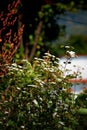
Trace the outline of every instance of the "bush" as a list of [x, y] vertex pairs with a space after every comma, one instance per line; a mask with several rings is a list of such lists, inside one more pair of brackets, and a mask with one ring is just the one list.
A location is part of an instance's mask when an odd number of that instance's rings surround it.
[[73, 102], [72, 101], [72, 94], [68, 93], [68, 89], [70, 88], [70, 84], [67, 79], [67, 77], [64, 77], [63, 73], [59, 68], [59, 58], [56, 57], [48, 53], [47, 52], [43, 58], [44, 59], [36, 58], [35, 59], [31, 66], [31, 64], [28, 61], [24, 60], [21, 61], [19, 65], [15, 63], [10, 66], [8, 66], [9, 72], [1, 79], [0, 100], [0, 128], [4, 130], [10, 129], [11, 130], [22, 130], [20, 129], [29, 130], [75, 130], [77, 125], [77, 121], [75, 117], [76, 109]]

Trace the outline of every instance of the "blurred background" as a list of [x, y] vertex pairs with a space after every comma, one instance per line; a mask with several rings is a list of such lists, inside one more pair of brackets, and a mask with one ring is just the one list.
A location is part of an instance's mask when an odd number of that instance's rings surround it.
[[16, 17], [17, 17], [17, 21], [14, 25], [14, 28], [16, 28], [16, 31], [23, 23], [24, 25], [24, 31], [21, 40], [20, 39], [21, 44], [17, 52], [14, 57], [14, 58], [18, 59], [26, 57], [29, 61], [32, 61], [35, 56], [40, 57], [46, 52], [48, 51], [53, 54], [60, 57], [65, 54], [65, 52], [64, 48], [61, 48], [61, 45], [64, 46], [66, 45], [73, 46], [75, 51], [78, 55], [86, 55], [87, 53], [87, 1], [85, 0], [59, 0], [39, 0], [41, 1], [35, 0], [10, 0], [6, 1], [4, 0], [0, 0], [0, 12], [2, 12], [5, 14], [7, 11], [8, 13], [8, 5], [10, 4], [12, 8], [13, 2], [19, 2], [20, 4], [20, 6], [14, 9], [17, 10]]

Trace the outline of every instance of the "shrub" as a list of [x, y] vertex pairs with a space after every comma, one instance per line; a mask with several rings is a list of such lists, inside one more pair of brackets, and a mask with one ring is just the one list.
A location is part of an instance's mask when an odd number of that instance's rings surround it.
[[42, 59], [38, 58], [35, 58], [34, 63], [33, 61], [32, 66], [28, 61], [24, 60], [22, 60], [19, 65], [15, 63], [10, 66], [8, 66], [9, 71], [4, 78], [3, 76], [2, 78], [2, 82], [1, 86], [3, 89], [1, 87], [0, 91], [0, 120], [0, 128], [6, 130], [8, 129], [13, 130], [22, 130], [20, 129], [29, 130], [75, 130], [77, 125], [77, 121], [75, 117], [76, 109], [73, 102], [72, 101], [72, 95], [67, 91], [70, 87], [70, 83], [68, 82], [67, 77], [64, 77], [63, 73], [59, 68], [59, 58], [56, 57], [48, 53], [46, 53], [44, 57]]

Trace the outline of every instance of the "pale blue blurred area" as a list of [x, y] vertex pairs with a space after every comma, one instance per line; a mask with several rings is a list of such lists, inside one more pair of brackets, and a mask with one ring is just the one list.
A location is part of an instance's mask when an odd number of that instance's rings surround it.
[[65, 15], [62, 15], [60, 16], [58, 21], [59, 25], [65, 25], [66, 27], [66, 35], [77, 34], [82, 34], [87, 35], [87, 11], [82, 10], [78, 10], [78, 12], [76, 13], [70, 12], [66, 12]]
[[71, 88], [72, 88], [74, 94], [75, 92], [76, 95], [82, 92], [84, 88], [87, 88], [87, 83], [76, 83], [78, 84], [74, 83]]

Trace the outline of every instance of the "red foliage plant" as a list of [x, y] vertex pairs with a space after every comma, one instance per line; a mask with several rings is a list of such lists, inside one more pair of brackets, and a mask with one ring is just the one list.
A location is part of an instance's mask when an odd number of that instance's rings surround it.
[[16, 52], [20, 44], [20, 40], [22, 36], [24, 25], [21, 25], [21, 26], [19, 29], [17, 25], [18, 23], [18, 16], [19, 12], [18, 14], [19, 7], [21, 3], [20, 0], [14, 0], [12, 4], [8, 4], [8, 7], [7, 12], [3, 12], [3, 10], [0, 14], [0, 21], [1, 19], [0, 23], [1, 27], [0, 25], [0, 76], [1, 76], [7, 73], [7, 69], [8, 70], [6, 66], [11, 63], [13, 56]]

